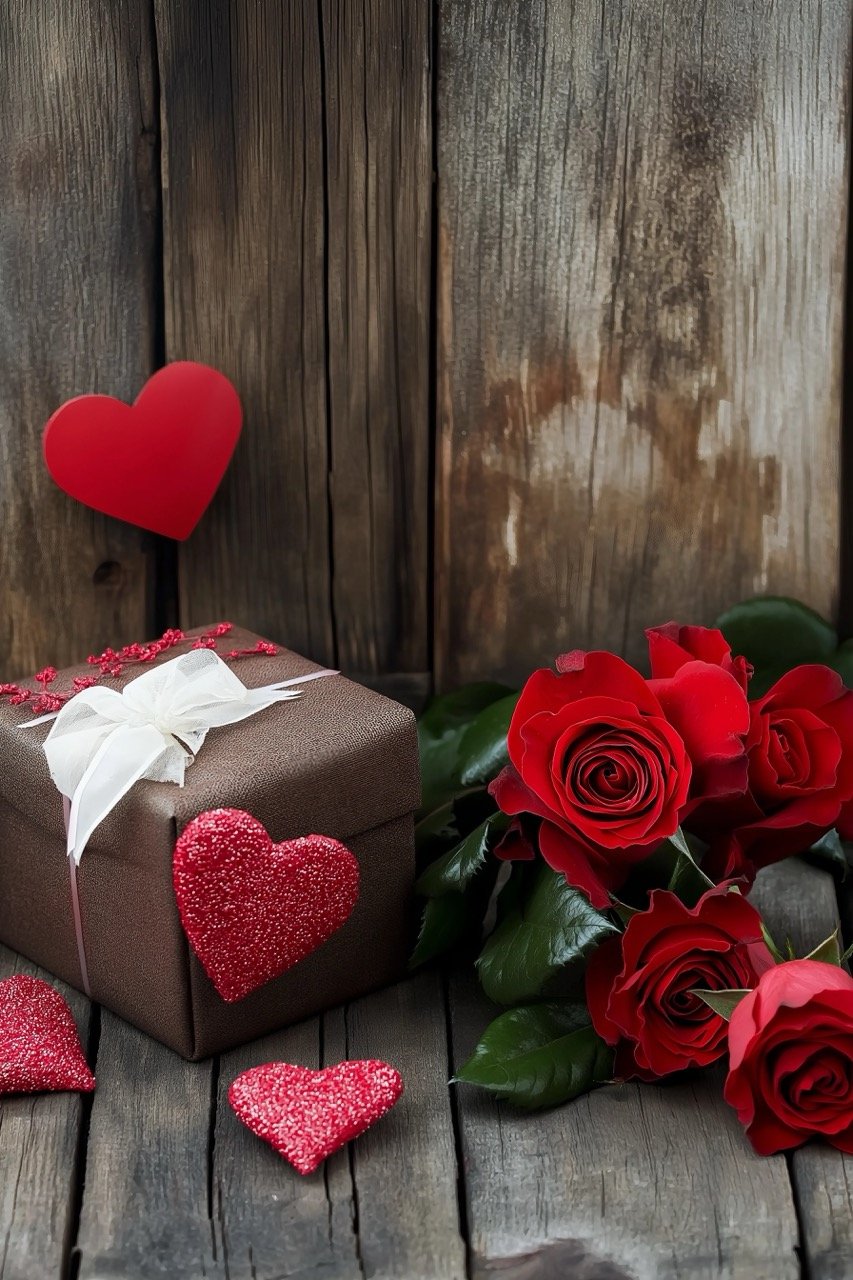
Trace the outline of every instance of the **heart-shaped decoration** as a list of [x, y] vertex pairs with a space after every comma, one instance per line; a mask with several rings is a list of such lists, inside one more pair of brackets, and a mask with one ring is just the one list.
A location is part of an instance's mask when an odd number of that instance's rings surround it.
[[91, 1092], [95, 1087], [95, 1080], [86, 1062], [70, 1008], [59, 992], [42, 980], [26, 975], [16, 975], [0, 982], [0, 1095], [60, 1091]]
[[187, 826], [176, 843], [173, 865], [173, 882], [184, 932], [216, 989], [225, 1001], [234, 1002], [287, 970], [323, 944], [349, 918], [359, 895], [359, 869], [357, 859], [343, 844], [327, 836], [311, 835], [274, 844], [262, 824], [243, 810], [219, 809], [202, 813]]
[[55, 482], [70, 496], [95, 510], [180, 541], [189, 536], [212, 498], [226, 470], [240, 435], [242, 416], [240, 402], [232, 383], [217, 370], [195, 362], [180, 361], [165, 366], [148, 380], [132, 406], [108, 395], [83, 395], [67, 401], [51, 417], [45, 429], [43, 445], [46, 464]]
[[333, 1152], [368, 1129], [396, 1103], [403, 1091], [403, 1081], [396, 1069], [382, 1061], [357, 1059], [315, 1071], [286, 1063], [272, 1063], [249, 1069], [236, 1078], [229, 1089], [229, 1101], [238, 1118], [254, 1133], [268, 1143], [303, 1175], [310, 1173]]

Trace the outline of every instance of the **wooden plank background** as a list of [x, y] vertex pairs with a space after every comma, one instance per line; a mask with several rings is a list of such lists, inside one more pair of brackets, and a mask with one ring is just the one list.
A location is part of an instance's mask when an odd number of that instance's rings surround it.
[[[0, 279], [0, 677], [15, 676], [162, 628], [230, 617], [417, 702], [429, 688], [485, 675], [517, 679], [564, 647], [604, 643], [637, 657], [643, 626], [675, 614], [706, 622], [735, 598], [761, 590], [799, 595], [826, 613], [853, 616], [840, 576], [844, 262], [847, 226], [851, 0], [782, 0], [770, 7], [730, 0], [529, 0], [411, 0], [123, 0], [119, 5], [47, 3], [0, 12]], [[55, 489], [40, 460], [39, 433], [51, 410], [73, 393], [107, 390], [130, 400], [154, 367], [176, 357], [215, 363], [237, 383], [247, 427], [232, 466], [202, 525], [180, 548], [79, 508]]]

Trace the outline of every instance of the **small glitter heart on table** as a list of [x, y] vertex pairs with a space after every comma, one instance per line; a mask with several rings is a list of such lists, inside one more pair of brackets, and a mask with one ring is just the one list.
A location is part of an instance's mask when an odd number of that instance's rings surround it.
[[26, 975], [16, 975], [0, 982], [0, 1095], [34, 1093], [46, 1091], [68, 1091], [91, 1092], [95, 1087], [95, 1080], [86, 1062], [70, 1007], [60, 993], [43, 980]]
[[345, 1144], [363, 1133], [392, 1108], [403, 1093], [403, 1082], [398, 1070], [379, 1060], [353, 1060], [316, 1071], [287, 1063], [271, 1063], [249, 1069], [236, 1078], [229, 1088], [229, 1101], [237, 1117], [256, 1135], [268, 1143], [303, 1175], [313, 1172], [322, 1161]]
[[328, 836], [310, 835], [274, 844], [263, 825], [244, 810], [219, 809], [204, 812], [187, 825], [176, 843], [173, 864], [173, 883], [183, 928], [190, 943], [219, 995], [227, 1002], [236, 1001], [285, 972], [323, 944], [348, 920], [359, 896], [358, 860], [344, 845]]

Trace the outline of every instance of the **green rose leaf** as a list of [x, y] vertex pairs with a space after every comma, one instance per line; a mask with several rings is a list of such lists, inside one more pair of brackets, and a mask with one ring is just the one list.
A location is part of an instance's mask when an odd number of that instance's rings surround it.
[[432, 898], [455, 892], [459, 893], [466, 889], [476, 875], [485, 865], [497, 842], [509, 824], [509, 818], [502, 813], [497, 812], [480, 824], [463, 840], [424, 871], [417, 883], [417, 893]]
[[551, 1107], [568, 1101], [611, 1079], [613, 1053], [593, 1030], [586, 1007], [580, 1003], [552, 1002], [509, 1010], [502, 1014], [487, 1028], [472, 1055], [455, 1077], [457, 1081], [474, 1084], [525, 1108]]
[[410, 968], [414, 968], [445, 953], [467, 938], [479, 938], [483, 920], [499, 869], [498, 861], [490, 857], [495, 844], [509, 823], [509, 817], [496, 811], [423, 872], [417, 884], [417, 891], [429, 898], [425, 908], [419, 937], [410, 960]]
[[849, 871], [849, 865], [847, 853], [845, 846], [836, 830], [832, 829], [814, 843], [805, 855], [805, 859], [838, 877], [843, 881], [847, 878]]
[[450, 894], [441, 898], [430, 899], [426, 902], [418, 938], [409, 961], [409, 968], [414, 969], [448, 952], [464, 938], [472, 924], [469, 904], [461, 894]]
[[459, 748], [460, 777], [463, 787], [488, 784], [509, 762], [506, 741], [510, 721], [519, 697], [517, 692], [492, 703], [481, 712], [463, 734]]
[[458, 842], [460, 838], [454, 802], [449, 800], [419, 820], [415, 826], [415, 845], [420, 859], [435, 857], [441, 851], [449, 846]]
[[723, 633], [734, 653], [743, 655], [754, 665], [755, 672], [749, 688], [750, 698], [761, 697], [784, 672], [801, 663], [829, 663], [836, 653], [838, 640], [835, 630], [817, 613], [800, 602], [788, 597], [754, 597], [737, 605], [718, 617], [716, 625]]
[[691, 993], [696, 996], [727, 1021], [731, 1019], [734, 1010], [744, 997], [750, 994], [749, 990], [743, 989], [719, 990], [715, 991], [700, 989], [693, 989]]
[[531, 890], [521, 906], [509, 912], [486, 943], [477, 962], [480, 980], [486, 995], [497, 1004], [512, 1005], [539, 995], [547, 981], [563, 968], [583, 958], [606, 937], [619, 931], [589, 901], [581, 891], [567, 884], [564, 877], [543, 864], [537, 867]]
[[836, 928], [830, 936], [822, 942], [805, 958], [811, 960], [819, 961], [841, 967], [843, 960], [838, 928]]
[[667, 887], [689, 906], [693, 906], [708, 889], [714, 887], [714, 882], [701, 869], [680, 827], [674, 835], [664, 842], [664, 848], [670, 851], [674, 861], [671, 876]]
[[430, 703], [419, 720], [418, 727], [422, 788], [421, 812], [430, 812], [449, 800], [461, 787], [458, 753], [460, 743], [465, 732], [482, 710], [511, 692], [507, 685], [491, 682], [482, 682], [468, 685], [452, 693], [435, 698]]
[[847, 688], [853, 688], [853, 639], [848, 639], [843, 642], [829, 660], [829, 665], [840, 674]]

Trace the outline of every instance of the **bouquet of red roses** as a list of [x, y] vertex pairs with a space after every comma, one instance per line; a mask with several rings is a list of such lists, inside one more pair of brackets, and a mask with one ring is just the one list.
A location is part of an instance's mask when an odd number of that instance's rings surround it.
[[817, 1131], [853, 1152], [853, 987], [835, 934], [804, 960], [781, 954], [746, 895], [761, 867], [807, 850], [847, 868], [843, 840], [853, 836], [853, 694], [845, 685], [853, 657], [824, 621], [794, 601], [764, 600], [737, 606], [715, 630], [672, 623], [648, 630], [649, 677], [610, 652], [571, 652], [532, 674], [519, 694], [491, 683], [472, 686], [431, 704], [421, 722], [425, 814], [417, 829], [424, 866], [418, 885], [427, 902], [413, 963], [421, 963], [468, 939], [480, 947], [476, 968], [486, 996], [509, 1009], [493, 1021], [457, 1077], [526, 1106], [553, 1106], [608, 1080], [653, 1080], [730, 1057], [725, 1092], [762, 1154], [795, 1146]]

